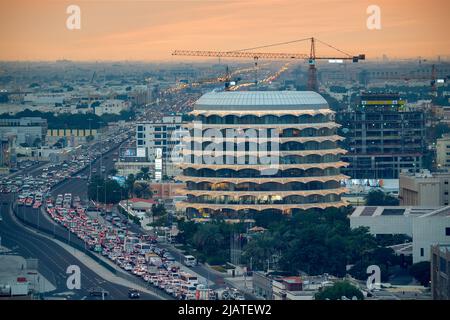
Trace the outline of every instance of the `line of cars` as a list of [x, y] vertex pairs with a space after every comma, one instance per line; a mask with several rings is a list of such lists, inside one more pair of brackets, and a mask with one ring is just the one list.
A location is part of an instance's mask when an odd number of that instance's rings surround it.
[[32, 194], [41, 193], [45, 196], [49, 193], [50, 189], [58, 183], [68, 178], [76, 172], [81, 170], [89, 164], [89, 159], [83, 155], [73, 155], [70, 159], [58, 164], [48, 164], [43, 168], [39, 174], [34, 175], [17, 175], [13, 177], [1, 179], [0, 190], [3, 193], [17, 193], [20, 195], [27, 197]]
[[[76, 172], [80, 171], [88, 166], [91, 159], [99, 158], [102, 153], [106, 153], [112, 147], [119, 144], [130, 136], [130, 132], [125, 129], [119, 129], [109, 134], [113, 137], [95, 143], [90, 146], [83, 146], [63, 161], [56, 163], [49, 163], [41, 169], [36, 170], [40, 172], [34, 175], [27, 174], [17, 174], [11, 177], [5, 177], [0, 180], [0, 193], [18, 193], [28, 195], [29, 192], [40, 192], [46, 195], [53, 186], [66, 179], [74, 177], [76, 178], [87, 179], [87, 175], [80, 174], [73, 176]], [[21, 170], [29, 167], [38, 163], [37, 161], [27, 160], [21, 162]], [[106, 171], [103, 165], [102, 172]]]
[[[33, 206], [36, 209], [40, 207], [45, 200], [50, 194], [51, 188], [57, 184], [88, 165], [89, 159], [81, 155], [75, 155], [71, 160], [63, 162], [62, 164], [49, 164], [44, 167], [41, 174], [34, 176], [25, 176], [19, 175], [10, 179], [6, 179], [2, 180], [2, 184], [1, 191], [5, 193], [13, 192], [17, 194], [17, 205]], [[69, 199], [71, 204], [72, 199]]]
[[[56, 197], [63, 200], [56, 203], [47, 202], [46, 210], [52, 219], [72, 232], [86, 244], [86, 248], [104, 256], [109, 259], [122, 269], [132, 274], [177, 299], [188, 299], [192, 300], [201, 298], [216, 299], [218, 295], [213, 290], [199, 286], [199, 279], [194, 275], [183, 271], [181, 266], [169, 252], [157, 246], [157, 239], [152, 236], [134, 233], [128, 230], [126, 220], [122, 220], [116, 213], [108, 212], [100, 212], [100, 208], [83, 207], [73, 201], [70, 209], [64, 206], [64, 198], [70, 196], [66, 194]], [[101, 213], [104, 219], [99, 218]]]

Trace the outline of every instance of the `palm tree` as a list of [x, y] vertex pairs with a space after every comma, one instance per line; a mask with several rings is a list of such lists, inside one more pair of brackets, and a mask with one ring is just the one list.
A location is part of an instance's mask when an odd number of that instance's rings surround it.
[[137, 174], [137, 178], [140, 180], [148, 180], [150, 179], [149, 168], [147, 167], [143, 167], [139, 170], [141, 171]]

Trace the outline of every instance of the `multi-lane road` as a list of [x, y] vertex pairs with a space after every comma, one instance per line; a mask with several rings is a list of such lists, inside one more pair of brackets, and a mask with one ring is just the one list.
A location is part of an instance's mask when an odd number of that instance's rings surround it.
[[[74, 256], [54, 242], [21, 226], [21, 222], [13, 218], [10, 205], [13, 201], [13, 195], [2, 195], [2, 211], [6, 217], [0, 227], [0, 232], [4, 245], [15, 250], [19, 254], [25, 257], [35, 257], [39, 259], [39, 271], [51, 282], [57, 287], [56, 292], [67, 292], [65, 285], [67, 279], [66, 268], [71, 264], [82, 265]], [[101, 165], [105, 167], [104, 176], [114, 167], [113, 159], [118, 157], [114, 155], [118, 150], [118, 144], [93, 162], [91, 167], [87, 167], [73, 176], [61, 182], [49, 191], [54, 198], [59, 194], [69, 193], [79, 196], [85, 203], [87, 199], [88, 180], [80, 177], [89, 176], [90, 168], [98, 174], [102, 174]], [[84, 248], [84, 242], [50, 219], [43, 210], [24, 206], [20, 206], [15, 209], [18, 217], [34, 227], [43, 229], [69, 244], [80, 248]], [[127, 299], [128, 288], [107, 282], [83, 264], [82, 270], [83, 277], [82, 281], [85, 285], [80, 291], [73, 293], [72, 299], [79, 299], [88, 297], [87, 288], [100, 286], [110, 292], [110, 299]], [[224, 286], [224, 277], [211, 270], [206, 266], [200, 264], [189, 268], [195, 273], [210, 281], [213, 290]], [[179, 261], [183, 261], [183, 254], [170, 245], [159, 245], [167, 250]], [[130, 231], [138, 233], [143, 231], [138, 225], [129, 224]], [[148, 294], [141, 294], [142, 298], [153, 299], [154, 297]], [[42, 170], [35, 170], [32, 175], [40, 175]], [[142, 286], [146, 285], [141, 279], [137, 279]]]
[[[2, 220], [0, 224], [0, 236], [2, 240], [2, 245], [10, 249], [15, 254], [28, 258], [38, 258], [38, 271], [55, 286], [56, 290], [44, 295], [48, 297], [61, 296], [70, 299], [95, 299], [89, 295], [89, 289], [100, 288], [108, 292], [106, 299], [127, 299], [129, 288], [105, 280], [59, 244], [29, 227], [30, 225], [51, 231], [60, 239], [64, 239], [68, 243], [80, 247], [85, 245], [82, 241], [69, 233], [66, 229], [47, 218], [42, 210], [23, 206], [15, 208], [17, 216], [13, 213], [14, 194], [0, 194]], [[72, 177], [61, 183], [51, 190], [52, 194], [69, 192], [86, 199], [87, 180]], [[66, 271], [69, 265], [76, 265], [80, 267], [81, 275], [81, 290], [68, 290], [66, 283], [69, 276]], [[106, 160], [103, 164], [106, 168], [106, 173], [113, 167], [112, 154], [118, 147], [106, 152]], [[156, 299], [156, 296], [141, 291], [141, 299]], [[100, 160], [96, 160], [91, 167], [100, 172]], [[41, 170], [37, 169], [26, 173], [37, 175], [42, 174]], [[89, 166], [79, 173], [84, 176], [89, 173]], [[26, 227], [19, 219], [25, 220], [28, 224]]]
[[[89, 296], [89, 289], [98, 287], [110, 292], [106, 299], [127, 299], [129, 288], [109, 282], [104, 279], [85, 265], [68, 251], [52, 240], [26, 227], [15, 218], [11, 210], [12, 195], [1, 195], [1, 203], [2, 221], [0, 225], [0, 234], [2, 241], [2, 245], [10, 249], [15, 253], [26, 258], [34, 258], [38, 259], [38, 271], [57, 288], [46, 296], [61, 296], [71, 299], [91, 299], [94, 297]], [[76, 265], [80, 267], [81, 275], [81, 289], [77, 290], [69, 290], [66, 284], [68, 276], [66, 273], [67, 267], [71, 265]], [[40, 210], [27, 208], [27, 210], [22, 213], [28, 218], [36, 217]], [[155, 299], [155, 297], [146, 293], [141, 293], [142, 299]]]

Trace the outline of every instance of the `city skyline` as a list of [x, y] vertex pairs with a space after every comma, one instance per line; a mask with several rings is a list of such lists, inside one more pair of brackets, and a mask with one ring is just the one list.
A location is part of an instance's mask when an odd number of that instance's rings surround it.
[[[386, 55], [390, 58], [433, 58], [450, 56], [450, 41], [445, 34], [450, 25], [445, 16], [450, 6], [447, 1], [435, 0], [429, 2], [400, 0], [394, 3], [384, 0], [373, 3], [369, 1], [339, 1], [331, 0], [309, 1], [272, 1], [268, 0], [222, 1], [80, 1], [74, 2], [51, 0], [44, 0], [37, 3], [26, 0], [12, 1], [4, 0], [0, 21], [4, 47], [0, 52], [0, 61], [40, 61], [64, 59], [83, 61], [107, 61], [130, 60], [153, 61], [181, 61], [187, 58], [170, 56], [173, 49], [233, 50], [314, 36], [352, 54], [365, 53], [370, 60]], [[66, 28], [67, 6], [75, 4], [81, 8], [81, 30], [70, 30]], [[369, 30], [365, 24], [369, 16], [366, 9], [370, 5], [378, 5], [381, 10], [381, 30]], [[269, 51], [309, 53], [308, 45], [304, 43], [276, 47]], [[328, 48], [317, 46], [318, 54], [329, 54]]]

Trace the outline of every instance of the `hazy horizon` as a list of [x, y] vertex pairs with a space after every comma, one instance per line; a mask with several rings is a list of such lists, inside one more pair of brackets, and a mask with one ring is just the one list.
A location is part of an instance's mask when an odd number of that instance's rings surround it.
[[[124, 61], [165, 62], [206, 61], [218, 58], [194, 59], [187, 57], [172, 57], [171, 52], [176, 49], [205, 50], [233, 50], [314, 36], [336, 47], [352, 54], [365, 53], [368, 59], [380, 59], [384, 54], [391, 60], [422, 57], [428, 59], [437, 59], [438, 55], [446, 58], [450, 57], [450, 39], [446, 33], [450, 28], [447, 15], [450, 10], [450, 2], [445, 0], [421, 1], [417, 0], [379, 1], [353, 0], [253, 0], [231, 1], [116, 1], [14, 0], [2, 0], [2, 9], [0, 22], [2, 37], [2, 49], [0, 53], [0, 61], [9, 62], [31, 61], [47, 62], [65, 59], [82, 62], [113, 62]], [[78, 5], [81, 10], [81, 30], [70, 30], [66, 28], [67, 13], [66, 8], [72, 4]], [[368, 5], [377, 4], [381, 10], [381, 30], [369, 30], [366, 25]], [[272, 47], [262, 51], [270, 51], [309, 53], [308, 43]], [[336, 52], [318, 44], [316, 50], [318, 55]]]

